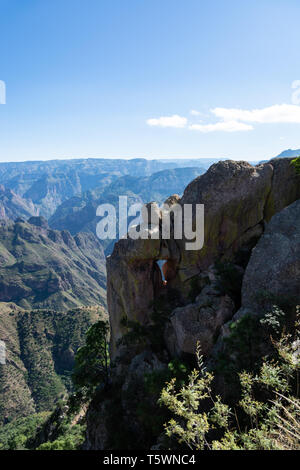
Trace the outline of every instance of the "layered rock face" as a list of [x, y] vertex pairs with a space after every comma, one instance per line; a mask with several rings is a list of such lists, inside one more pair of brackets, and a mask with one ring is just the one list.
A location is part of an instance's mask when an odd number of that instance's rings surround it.
[[[179, 203], [183, 208], [185, 204], [204, 204], [205, 216], [204, 245], [201, 250], [186, 250], [186, 239], [179, 240], [172, 238], [168, 240], [161, 240], [160, 225], [153, 229], [160, 232], [158, 238], [140, 240], [122, 239], [115, 246], [114, 250], [107, 263], [108, 277], [108, 302], [111, 325], [111, 352], [113, 359], [118, 353], [117, 342], [128, 331], [124, 325], [129, 320], [145, 325], [151, 323], [154, 301], [161, 298], [167, 300], [170, 293], [176, 291], [178, 298], [178, 307], [171, 315], [166, 334], [169, 352], [192, 352], [197, 338], [204, 346], [205, 354], [209, 354], [214, 340], [222, 325], [231, 318], [235, 311], [235, 307], [230, 299], [216, 291], [217, 279], [213, 279], [214, 265], [217, 261], [225, 262], [230, 261], [239, 270], [246, 267], [252, 250], [262, 234], [266, 223], [270, 221], [273, 215], [292, 203], [300, 197], [300, 183], [290, 159], [277, 159], [265, 164], [254, 167], [246, 162], [224, 161], [212, 165], [208, 171], [188, 185]], [[160, 259], [167, 260], [170, 275], [167, 286], [163, 285], [156, 261]], [[195, 216], [192, 223], [195, 227]], [[148, 229], [149, 235], [153, 227]]]

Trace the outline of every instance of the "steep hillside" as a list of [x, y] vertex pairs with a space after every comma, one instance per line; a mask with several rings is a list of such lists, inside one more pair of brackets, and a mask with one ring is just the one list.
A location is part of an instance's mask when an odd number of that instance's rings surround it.
[[40, 411], [51, 410], [55, 403], [71, 390], [71, 384], [70, 377], [74, 361], [74, 355], [79, 347], [83, 345], [85, 334], [89, 327], [100, 318], [105, 318], [107, 314], [103, 307], [84, 307], [63, 312], [51, 310], [44, 310], [24, 311], [14, 304], [8, 304], [0, 302], [0, 339], [6, 343], [6, 363], [0, 366], [0, 423], [11, 421], [17, 417], [26, 416]]
[[16, 194], [11, 190], [6, 188], [2, 185], [0, 185], [0, 219], [10, 219], [14, 220], [20, 217], [26, 219], [32, 216], [38, 215], [38, 211], [31, 200], [27, 200]]
[[57, 401], [71, 390], [71, 382], [70, 377], [74, 362], [74, 356], [78, 348], [84, 344], [84, 337], [87, 330], [97, 319], [106, 317], [106, 280], [105, 259], [103, 250], [97, 238], [92, 234], [79, 234], [73, 238], [67, 231], [59, 232], [49, 228], [46, 220], [41, 217], [31, 217], [28, 222], [21, 220], [15, 221], [2, 221], [0, 225], [0, 339], [6, 345], [6, 363], [0, 365], [0, 422], [7, 422], [15, 418], [51, 409]]
[[22, 221], [12, 222], [1, 222], [0, 227], [0, 302], [13, 302], [21, 307], [26, 309], [37, 308], [53, 308], [57, 311], [81, 306], [98, 305], [105, 305], [105, 288], [106, 284], [105, 273], [105, 260], [102, 248], [97, 238], [91, 234], [78, 234], [73, 238], [67, 231], [59, 232], [48, 228], [46, 221], [39, 217], [33, 217], [27, 222]]

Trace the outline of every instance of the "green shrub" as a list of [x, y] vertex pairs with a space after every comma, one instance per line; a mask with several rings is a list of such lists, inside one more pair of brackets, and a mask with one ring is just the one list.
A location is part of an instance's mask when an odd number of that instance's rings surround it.
[[167, 437], [175, 437], [180, 445], [184, 444], [191, 449], [201, 450], [205, 449], [224, 450], [245, 449], [249, 450], [300, 449], [300, 419], [299, 380], [300, 356], [298, 348], [300, 337], [299, 320], [300, 308], [297, 307], [297, 315], [294, 334], [282, 334], [280, 339], [272, 344], [277, 352], [277, 360], [266, 358], [257, 373], [243, 371], [238, 374], [241, 388], [241, 393], [238, 403], [233, 409], [223, 402], [220, 396], [214, 396], [212, 389], [213, 373], [206, 371], [200, 362], [198, 369], [193, 371], [190, 375], [187, 383], [177, 391], [176, 386], [176, 379], [172, 379], [162, 391], [160, 399], [160, 403], [168, 408], [174, 416], [165, 426]]
[[12, 422], [7, 424], [0, 427], [0, 450], [26, 450], [31, 448], [31, 442], [34, 438], [38, 430], [43, 424], [50, 414], [46, 412], [42, 412], [37, 414], [31, 415], [27, 417], [17, 419]]
[[86, 336], [86, 345], [78, 349], [75, 359], [75, 364], [72, 379], [75, 387], [77, 391], [84, 390], [89, 397], [94, 392], [95, 388], [101, 384], [107, 384], [109, 371], [108, 338], [109, 327], [107, 323], [103, 321], [99, 321], [88, 329]]
[[300, 174], [300, 156], [297, 157], [291, 161], [291, 163], [294, 167], [296, 171], [297, 174]]
[[83, 443], [85, 438], [85, 426], [80, 424], [76, 424], [68, 427], [64, 434], [53, 441], [48, 441], [40, 445], [36, 450], [78, 450]]

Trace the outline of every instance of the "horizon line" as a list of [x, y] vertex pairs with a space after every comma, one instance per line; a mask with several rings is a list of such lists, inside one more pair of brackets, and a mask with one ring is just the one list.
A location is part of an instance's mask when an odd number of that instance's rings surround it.
[[62, 157], [39, 159], [10, 160], [0, 160], [0, 164], [7, 163], [37, 163], [50, 162], [61, 161], [84, 160], [127, 160], [125, 161], [134, 160], [164, 161], [167, 160], [173, 161], [178, 160], [218, 160], [249, 161], [257, 161], [268, 160], [276, 157], [271, 157], [259, 158], [255, 157], [251, 158], [234, 158], [229, 156], [227, 157], [208, 157], [210, 156], [202, 157], [198, 156], [190, 157], [175, 157], [170, 156], [158, 157], [149, 157], [145, 156], [137, 157], [106, 157], [102, 156], [100, 157], [74, 156], [66, 157]]

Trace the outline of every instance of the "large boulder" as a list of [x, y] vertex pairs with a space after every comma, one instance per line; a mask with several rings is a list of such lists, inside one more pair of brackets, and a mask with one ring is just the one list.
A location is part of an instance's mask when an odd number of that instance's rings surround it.
[[195, 302], [182, 307], [177, 308], [171, 313], [170, 322], [166, 325], [165, 338], [166, 344], [171, 355], [181, 356], [183, 354], [195, 354], [198, 342], [201, 346], [201, 353], [207, 357], [211, 351], [215, 342], [217, 336], [223, 324], [232, 318], [234, 311], [234, 301], [227, 295], [221, 295], [218, 289], [212, 285], [207, 285], [196, 298]]
[[273, 168], [273, 172], [271, 190], [268, 196], [265, 208], [265, 215], [264, 217], [267, 222], [276, 214], [296, 200], [300, 198], [300, 177], [296, 172], [294, 166], [290, 164], [292, 159], [286, 158], [277, 158], [270, 161]]
[[[240, 309], [234, 314], [233, 318], [222, 326], [219, 337], [212, 351], [212, 364], [220, 352], [226, 350], [226, 340], [231, 334], [231, 327], [233, 323], [247, 316], [260, 316], [272, 311], [274, 305], [280, 306], [286, 313], [295, 312], [295, 306], [300, 305], [300, 199], [299, 199], [275, 215], [267, 225], [264, 233], [253, 250], [243, 278]], [[259, 356], [268, 354], [268, 349], [264, 350], [264, 344], [261, 342]]]
[[253, 251], [243, 279], [242, 292], [242, 309], [258, 310], [268, 308], [271, 303], [290, 303], [295, 305], [300, 304], [300, 199], [273, 216], [265, 231]]

